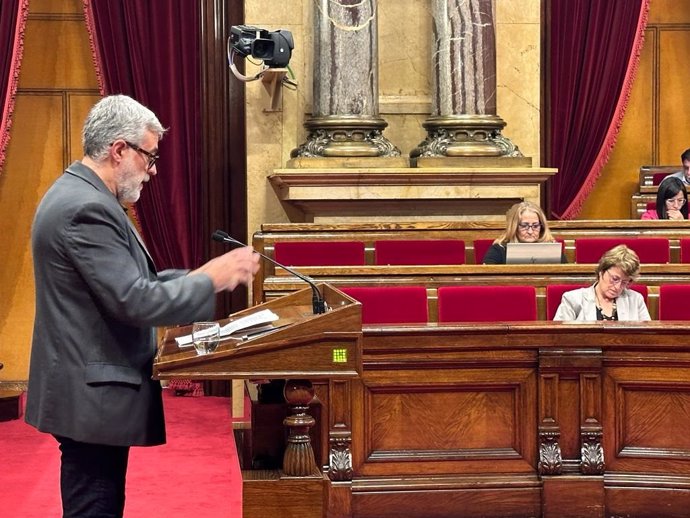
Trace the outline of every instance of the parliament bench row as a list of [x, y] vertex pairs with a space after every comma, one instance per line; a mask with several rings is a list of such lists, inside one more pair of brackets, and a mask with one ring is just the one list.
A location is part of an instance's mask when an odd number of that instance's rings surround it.
[[[308, 242], [351, 241], [364, 243], [364, 264], [375, 265], [375, 242], [380, 241], [438, 241], [461, 240], [465, 245], [465, 264], [478, 264], [483, 258], [483, 252], [505, 229], [505, 221], [482, 221], [367, 223], [341, 223], [337, 224], [293, 223], [263, 224], [261, 230], [253, 235], [252, 244], [256, 250], [276, 260], [276, 243], [283, 247], [290, 243]], [[668, 240], [669, 260], [660, 262], [681, 263], [681, 240], [690, 238], [690, 225], [687, 221], [595, 220], [549, 221], [552, 233], [563, 242], [567, 260], [571, 263], [576, 262], [575, 239], [604, 238], [662, 238]], [[255, 279], [255, 288], [263, 283], [263, 276], [269, 277], [275, 273], [275, 267], [267, 261]], [[323, 257], [314, 256], [311, 266], [320, 261], [323, 266]], [[475, 242], [484, 244], [483, 250], [475, 250]]]
[[[319, 282], [327, 283], [338, 289], [361, 287], [400, 286], [423, 286], [427, 289], [429, 301], [429, 318], [433, 321], [437, 318], [436, 307], [436, 290], [442, 286], [533, 286], [536, 291], [538, 320], [547, 319], [546, 300], [546, 290], [549, 285], [569, 285], [575, 287], [591, 284], [595, 279], [595, 265], [569, 264], [548, 265], [487, 265], [421, 266], [299, 267], [294, 270]], [[648, 305], [652, 318], [657, 318], [660, 286], [690, 284], [690, 264], [654, 264], [643, 266], [636, 283], [648, 287]], [[279, 269], [275, 274], [264, 278], [260, 285], [256, 285], [252, 293], [252, 303], [257, 304], [289, 294], [306, 287], [306, 283], [285, 270]]]
[[[551, 284], [539, 290], [533, 286], [441, 286], [436, 288], [414, 285], [403, 286], [343, 287], [342, 291], [362, 304], [362, 324], [421, 324], [429, 322], [447, 323], [456, 322], [503, 322], [552, 320], [560, 303], [563, 293], [587, 285], [569, 284]], [[690, 284], [680, 285], [662, 285], [650, 291], [646, 285], [634, 284], [630, 288], [641, 294], [647, 303], [654, 320], [690, 320]], [[649, 304], [653, 298], [655, 304]]]
[[[468, 247], [464, 241], [459, 239], [424, 239], [420, 240], [378, 240], [373, 242], [373, 254], [367, 252], [366, 244], [362, 241], [294, 241], [274, 243], [274, 258], [278, 263], [288, 266], [362, 266], [367, 264], [384, 265], [454, 265], [466, 264]], [[636, 251], [642, 263], [668, 263], [671, 259], [671, 240], [660, 237], [619, 237], [606, 238], [581, 238], [573, 240], [574, 263], [597, 263], [604, 252], [620, 244], [624, 244]], [[475, 239], [470, 246], [475, 265], [481, 264], [486, 253], [493, 243], [494, 239]], [[690, 238], [683, 238], [677, 241], [681, 263], [690, 263]], [[562, 244], [565, 252], [567, 244], [563, 238], [557, 238]]]

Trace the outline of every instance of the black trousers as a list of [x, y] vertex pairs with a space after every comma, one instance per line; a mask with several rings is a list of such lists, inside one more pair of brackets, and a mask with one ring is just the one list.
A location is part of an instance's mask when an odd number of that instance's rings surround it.
[[125, 485], [129, 448], [76, 442], [71, 439], [55, 436], [60, 444], [61, 458], [61, 468], [60, 481], [63, 512], [63, 518], [122, 518], [125, 504]]

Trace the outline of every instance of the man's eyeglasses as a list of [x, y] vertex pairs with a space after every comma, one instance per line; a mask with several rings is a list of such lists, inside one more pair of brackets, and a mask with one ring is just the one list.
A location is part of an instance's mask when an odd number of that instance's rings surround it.
[[126, 145], [136, 151], [144, 154], [148, 158], [147, 167], [147, 171], [151, 169], [154, 165], [156, 161], [160, 158], [158, 154], [155, 154], [145, 150], [138, 146], [128, 141], [124, 141]]
[[608, 274], [610, 282], [615, 286], [619, 285], [623, 288], [627, 288], [631, 283], [632, 281], [628, 279], [629, 280], [625, 280], [612, 274], [611, 274], [609, 270], [606, 270], [607, 275]]
[[541, 227], [541, 223], [531, 223], [533, 224], [527, 223], [519, 223], [518, 226], [519, 229], [525, 231], [530, 230], [534, 231], [538, 231]]

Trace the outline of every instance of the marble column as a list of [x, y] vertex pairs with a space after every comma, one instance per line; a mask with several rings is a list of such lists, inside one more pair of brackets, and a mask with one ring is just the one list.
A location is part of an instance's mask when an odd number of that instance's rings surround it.
[[423, 124], [428, 133], [426, 139], [410, 152], [410, 157], [482, 157], [523, 156], [516, 146], [500, 133], [506, 124], [496, 113], [496, 49], [492, 0], [431, 0], [433, 21], [432, 48], [432, 114]]
[[400, 155], [400, 151], [385, 138], [382, 133], [387, 124], [379, 115], [378, 100], [378, 61], [377, 0], [314, 0], [314, 42], [313, 107], [312, 116], [306, 120], [305, 126], [308, 131], [307, 141], [291, 152], [292, 157], [379, 157]]

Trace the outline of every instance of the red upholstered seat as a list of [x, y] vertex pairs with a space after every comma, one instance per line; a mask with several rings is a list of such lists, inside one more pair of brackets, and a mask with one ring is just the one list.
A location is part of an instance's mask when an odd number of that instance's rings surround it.
[[389, 240], [375, 241], [374, 245], [375, 257], [375, 264], [380, 265], [436, 265], [465, 264], [465, 241], [452, 239], [446, 240], [430, 240]]
[[658, 312], [659, 320], [690, 320], [690, 284], [680, 284], [676, 285], [661, 285], [659, 289], [659, 301]]
[[561, 302], [562, 296], [565, 292], [588, 286], [590, 284], [555, 284], [546, 286], [546, 316], [548, 320], [553, 320], [557, 309]]
[[647, 238], [643, 237], [637, 238], [631, 238], [617, 237], [615, 238], [581, 238], [575, 240], [575, 257], [576, 263], [598, 263], [602, 255], [607, 251], [620, 244], [624, 244], [636, 252], [639, 257], [641, 263], [659, 263], [661, 264], [670, 262], [670, 251], [669, 240], [666, 238]]
[[380, 287], [345, 287], [340, 289], [345, 293], [362, 303], [362, 324], [390, 324], [413, 323], [426, 323], [428, 319], [428, 308], [426, 287], [422, 286], [384, 286]]
[[486, 253], [493, 243], [495, 239], [477, 239], [473, 241], [475, 264], [482, 264], [484, 257]]
[[275, 243], [274, 257], [277, 262], [290, 266], [328, 266], [365, 265], [365, 250], [364, 243], [359, 241], [309, 241], [293, 242], [279, 242]]
[[628, 289], [630, 289], [636, 291], [642, 295], [644, 299], [645, 303], [647, 303], [648, 297], [648, 288], [646, 285], [640, 284], [631, 284]]
[[655, 201], [651, 201], [646, 203], [646, 210], [655, 210], [656, 208], [656, 203]]
[[495, 322], [518, 321], [532, 321], [537, 319], [536, 289], [532, 286], [444, 286], [438, 288], [438, 322]]
[[654, 173], [652, 176], [652, 184], [657, 186], [669, 175], [673, 173], [669, 172], [660, 172], [658, 173]]
[[680, 250], [680, 263], [690, 263], [690, 238], [682, 238], [679, 240]]

